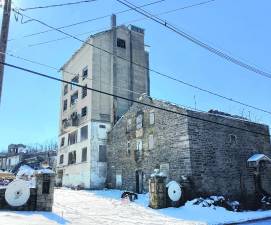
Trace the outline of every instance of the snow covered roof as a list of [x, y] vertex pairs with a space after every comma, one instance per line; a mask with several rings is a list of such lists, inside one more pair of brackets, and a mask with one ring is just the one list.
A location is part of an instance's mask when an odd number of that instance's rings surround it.
[[254, 155], [250, 157], [247, 161], [250, 162], [256, 162], [263, 161], [267, 161], [271, 162], [271, 159], [265, 155], [263, 154], [254, 154]]

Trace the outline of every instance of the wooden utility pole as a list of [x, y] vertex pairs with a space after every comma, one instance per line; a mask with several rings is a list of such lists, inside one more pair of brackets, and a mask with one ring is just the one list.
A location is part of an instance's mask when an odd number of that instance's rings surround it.
[[[4, 7], [2, 21], [1, 33], [0, 46], [0, 60], [1, 62], [5, 62], [5, 56], [7, 45], [8, 36], [9, 28], [10, 17], [11, 11], [11, 0], [4, 0]], [[0, 64], [0, 104], [1, 102], [2, 90], [4, 71], [4, 65], [2, 64]]]

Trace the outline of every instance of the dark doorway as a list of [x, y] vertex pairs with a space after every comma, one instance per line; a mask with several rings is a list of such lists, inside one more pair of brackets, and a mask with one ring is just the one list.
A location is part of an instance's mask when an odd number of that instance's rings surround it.
[[136, 173], [136, 193], [137, 193], [141, 194], [143, 191], [143, 174], [142, 170], [137, 170]]

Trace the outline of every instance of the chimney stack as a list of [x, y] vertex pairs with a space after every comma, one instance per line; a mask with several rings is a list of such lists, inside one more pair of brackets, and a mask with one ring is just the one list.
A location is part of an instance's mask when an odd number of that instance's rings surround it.
[[114, 28], [116, 28], [116, 16], [117, 15], [113, 14], [111, 16], [111, 26], [112, 30]]

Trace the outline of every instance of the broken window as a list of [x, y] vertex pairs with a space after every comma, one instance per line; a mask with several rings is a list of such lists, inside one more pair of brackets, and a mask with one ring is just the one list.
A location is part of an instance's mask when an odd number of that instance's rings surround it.
[[64, 160], [64, 155], [62, 155], [64, 154], [60, 155], [59, 164], [63, 164]]
[[127, 156], [130, 156], [131, 152], [131, 145], [130, 141], [127, 141]]
[[72, 95], [71, 96], [70, 101], [70, 105], [74, 105], [77, 101], [78, 97], [78, 91], [77, 91]]
[[237, 136], [233, 134], [231, 134], [229, 135], [230, 143], [231, 144], [236, 144], [237, 142]]
[[88, 139], [88, 125], [87, 125], [83, 127], [82, 127], [80, 131], [82, 132], [80, 132], [81, 134], [81, 141], [83, 141], [87, 139]]
[[126, 44], [125, 40], [118, 38], [117, 39], [117, 46], [121, 48], [125, 48], [124, 49], [126, 48]]
[[66, 95], [68, 92], [68, 84], [65, 84], [64, 86], [64, 90], [63, 95]]
[[69, 133], [68, 138], [68, 145], [71, 145], [77, 143], [77, 131], [73, 131], [75, 132]]
[[83, 117], [87, 115], [87, 107], [86, 106], [82, 108], [81, 111], [81, 117]]
[[[74, 77], [71, 81], [73, 83], [78, 84], [79, 82], [79, 76], [78, 75]], [[76, 87], [76, 85], [72, 84], [71, 85], [71, 90], [75, 88], [73, 87]]]
[[149, 117], [149, 124], [152, 125], [154, 124], [155, 120], [155, 116], [154, 112], [150, 112]]
[[77, 163], [76, 162], [76, 151], [72, 151], [74, 152], [70, 152], [68, 156], [68, 165], [73, 164]]
[[87, 147], [86, 147], [82, 149], [82, 155], [81, 162], [83, 162], [87, 161]]
[[106, 162], [106, 145], [99, 145], [99, 162]]
[[61, 147], [64, 146], [65, 142], [65, 137], [62, 137], [61, 140], [61, 146], [60, 144]]
[[82, 78], [83, 80], [87, 78], [88, 76], [88, 67], [85, 67], [82, 71]]
[[67, 109], [67, 100], [68, 99], [64, 100], [63, 105], [63, 111], [66, 111]]
[[139, 114], [136, 119], [136, 128], [138, 129], [142, 128], [143, 124], [143, 114]]
[[49, 194], [50, 192], [50, 178], [47, 174], [43, 174], [42, 190], [42, 194]]
[[86, 84], [84, 88], [82, 88], [82, 99], [86, 97], [87, 95], [87, 86]]

